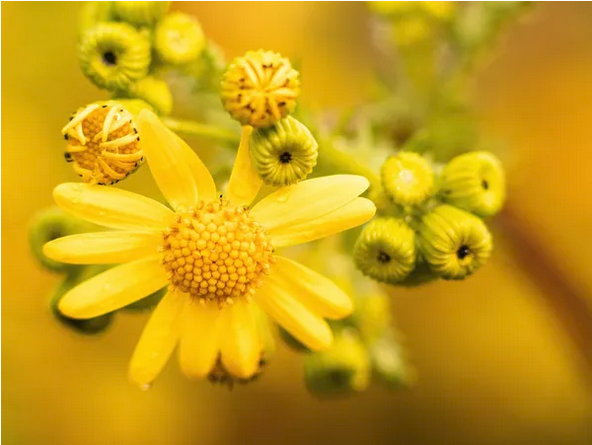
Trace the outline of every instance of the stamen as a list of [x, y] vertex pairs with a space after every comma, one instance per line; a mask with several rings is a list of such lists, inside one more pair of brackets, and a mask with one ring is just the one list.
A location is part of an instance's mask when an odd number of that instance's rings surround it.
[[102, 134], [101, 138], [102, 142], [106, 142], [111, 132], [111, 127], [116, 116], [118, 116], [119, 110], [117, 104], [111, 108], [107, 114], [103, 123]]
[[69, 130], [73, 128], [79, 124], [91, 114], [95, 110], [100, 106], [97, 104], [90, 104], [83, 110], [77, 113], [74, 117], [62, 130], [62, 134], [66, 134]]
[[143, 157], [143, 150], [139, 150], [138, 152], [127, 154], [113, 153], [106, 150], [102, 152], [102, 156], [107, 159], [125, 162], [133, 162], [141, 160]]
[[137, 140], [138, 136], [135, 134], [129, 134], [120, 138], [105, 142], [100, 143], [99, 146], [102, 148], [115, 147], [119, 147], [127, 145]]

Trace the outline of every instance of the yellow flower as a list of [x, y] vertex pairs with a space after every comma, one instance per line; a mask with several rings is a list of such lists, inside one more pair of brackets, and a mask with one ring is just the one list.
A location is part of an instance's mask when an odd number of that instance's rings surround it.
[[300, 85], [298, 71], [293, 69], [289, 60], [274, 52], [261, 50], [247, 52], [245, 56], [235, 59], [224, 74], [221, 83], [221, 94], [223, 105], [233, 118], [244, 125], [249, 125], [258, 128], [271, 126], [280, 119], [289, 115], [295, 107]]
[[[143, 153], [133, 116], [120, 102], [114, 101], [94, 103], [80, 109], [72, 115], [68, 124], [62, 129], [62, 133], [68, 142], [68, 146], [64, 155], [67, 162], [72, 163], [74, 170], [85, 182], [104, 185], [112, 184], [121, 180], [137, 169], [143, 161]], [[139, 101], [130, 101], [133, 106]]]
[[472, 274], [485, 263], [491, 254], [492, 246], [491, 235], [483, 221], [475, 216], [449, 205], [440, 205], [430, 212], [423, 216], [419, 232], [418, 244], [422, 254], [432, 270], [445, 279], [462, 279]]
[[71, 236], [52, 241], [45, 246], [44, 253], [55, 260], [78, 264], [123, 263], [75, 287], [61, 299], [59, 309], [71, 318], [89, 318], [121, 308], [167, 285], [170, 289], [152, 314], [132, 358], [130, 369], [131, 380], [145, 387], [157, 377], [179, 341], [181, 369], [190, 377], [207, 377], [219, 360], [227, 371], [238, 378], [248, 379], [258, 371], [262, 342], [255, 311], [257, 306], [313, 351], [331, 347], [332, 332], [324, 318], [339, 319], [351, 313], [352, 303], [349, 297], [327, 278], [293, 261], [278, 255], [275, 249], [319, 239], [362, 224], [373, 216], [375, 208], [371, 201], [358, 197], [370, 185], [364, 177], [340, 175], [308, 180], [272, 193], [248, 208], [263, 184], [251, 167], [248, 149], [249, 131], [244, 132], [225, 196], [221, 198], [211, 175], [195, 153], [151, 112], [145, 110], [140, 113], [138, 124], [148, 164], [159, 187], [173, 209], [140, 195], [122, 190], [79, 183], [64, 183], [55, 189], [54, 198], [59, 206], [85, 219], [116, 230]]

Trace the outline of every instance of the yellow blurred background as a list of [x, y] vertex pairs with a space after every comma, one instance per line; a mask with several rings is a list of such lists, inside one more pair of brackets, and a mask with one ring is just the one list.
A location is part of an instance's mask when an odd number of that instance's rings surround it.
[[[592, 156], [592, 4], [540, 3], [525, 23], [513, 25], [501, 49], [477, 79], [475, 100], [483, 131], [505, 141], [510, 192], [507, 210], [495, 220], [496, 248], [493, 260], [471, 279], [460, 283], [438, 283], [416, 290], [394, 290], [393, 311], [420, 378], [415, 388], [397, 393], [375, 385], [368, 392], [346, 399], [319, 400], [305, 391], [300, 357], [282, 347], [261, 382], [232, 390], [184, 380], [173, 360], [151, 391], [143, 393], [127, 381], [127, 364], [147, 315], [121, 314], [106, 334], [91, 338], [77, 336], [56, 323], [48, 312], [47, 297], [59, 278], [41, 269], [29, 254], [26, 226], [33, 213], [51, 204], [51, 189], [58, 183], [76, 178], [62, 158], [63, 142], [59, 131], [72, 110], [104, 96], [81, 75], [76, 58], [76, 20], [79, 3], [3, 3], [2, 8], [2, 202], [2, 276], [3, 441], [8, 445], [194, 444], [198, 445], [335, 443], [340, 444], [592, 444], [592, 418], [592, 178], [589, 166]], [[231, 56], [264, 46], [301, 60], [305, 75], [302, 99], [312, 107], [352, 108], [368, 99], [372, 77], [370, 54], [370, 16], [364, 3], [185, 3], [172, 6], [197, 15], [206, 33]], [[125, 185], [151, 187], [149, 173], [144, 168]]]

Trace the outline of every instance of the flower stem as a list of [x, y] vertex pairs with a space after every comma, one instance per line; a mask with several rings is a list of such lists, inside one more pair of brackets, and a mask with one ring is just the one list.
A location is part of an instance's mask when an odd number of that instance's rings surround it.
[[235, 144], [238, 146], [239, 139], [240, 139], [238, 134], [230, 130], [211, 125], [198, 123], [193, 121], [185, 120], [180, 120], [173, 118], [167, 117], [162, 120], [168, 128], [176, 132], [183, 134], [211, 139], [223, 142], [227, 142]]

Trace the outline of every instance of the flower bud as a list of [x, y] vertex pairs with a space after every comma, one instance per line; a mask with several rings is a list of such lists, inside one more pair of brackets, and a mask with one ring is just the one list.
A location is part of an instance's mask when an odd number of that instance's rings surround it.
[[430, 165], [423, 157], [416, 153], [403, 151], [389, 158], [383, 165], [381, 169], [381, 178], [383, 186], [387, 194], [394, 203], [403, 206], [422, 204], [433, 193], [434, 180], [434, 174]]
[[174, 65], [183, 65], [197, 60], [201, 53], [204, 49], [206, 42], [204, 34], [200, 24], [196, 19], [189, 15], [181, 12], [175, 12], [166, 16], [158, 25], [155, 32], [154, 44], [154, 48], [160, 59], [166, 63]]
[[403, 280], [397, 284], [404, 287], [415, 287], [430, 283], [438, 279], [440, 277], [433, 272], [430, 268], [428, 264], [423, 261], [417, 261], [414, 270]]
[[318, 150], [318, 145], [315, 139], [306, 126], [289, 116], [268, 127], [254, 130], [251, 136], [250, 150], [253, 167], [266, 184], [281, 187], [294, 184], [306, 178], [312, 171], [317, 162]]
[[415, 233], [406, 223], [399, 219], [376, 217], [366, 225], [355, 244], [353, 256], [356, 265], [362, 273], [378, 281], [393, 284], [400, 282], [408, 276], [414, 268], [416, 255], [415, 240]]
[[[86, 183], [108, 185], [120, 181], [137, 169], [143, 161], [143, 153], [135, 124], [135, 120], [131, 113], [117, 101], [95, 102], [80, 109], [72, 115], [68, 124], [62, 129], [62, 133], [68, 142], [68, 146], [64, 155], [67, 162], [71, 163], [75, 171]], [[135, 107], [138, 101], [133, 101]]]
[[492, 253], [492, 241], [490, 233], [482, 220], [464, 211], [448, 205], [440, 205], [430, 212], [423, 216], [419, 231], [418, 244], [422, 254], [432, 270], [445, 279], [462, 279], [472, 274], [485, 263]]
[[368, 351], [372, 364], [373, 370], [386, 384], [392, 388], [410, 387], [415, 382], [416, 378], [415, 372], [407, 363], [403, 348], [400, 343], [395, 337], [391, 329], [388, 329], [383, 336], [368, 347]]
[[47, 269], [54, 272], [63, 273], [72, 273], [79, 267], [74, 265], [58, 262], [47, 257], [43, 252], [43, 245], [48, 242], [58, 238], [78, 233], [82, 233], [89, 230], [89, 224], [71, 215], [56, 207], [50, 207], [36, 214], [31, 221], [29, 227], [29, 242], [31, 250], [38, 261]]
[[261, 50], [247, 52], [245, 56], [237, 58], [233, 61], [223, 75], [221, 85], [221, 96], [224, 107], [232, 117], [243, 125], [250, 125], [257, 128], [267, 127], [287, 116], [294, 110], [299, 92], [299, 73], [293, 69], [289, 60], [274, 52]]
[[113, 21], [113, 1], [86, 1], [81, 6], [78, 24], [79, 34], [81, 35], [89, 29], [99, 23]]
[[127, 90], [136, 81], [146, 76], [151, 62], [150, 43], [147, 36], [124, 23], [100, 23], [85, 32], [82, 36], [78, 48], [78, 56], [82, 72], [97, 86], [111, 90]]
[[486, 152], [471, 152], [453, 158], [443, 169], [439, 181], [439, 195], [443, 201], [483, 217], [491, 216], [498, 212], [503, 205], [505, 197], [505, 175], [500, 161], [493, 154]]
[[354, 330], [346, 328], [337, 333], [332, 348], [326, 351], [308, 354], [305, 358], [304, 371], [305, 384], [310, 391], [318, 395], [342, 395], [362, 391], [368, 387], [371, 373], [369, 358], [362, 343]]
[[151, 26], [163, 17], [169, 9], [170, 3], [169, 1], [113, 1], [113, 6], [114, 14], [120, 19], [136, 26]]

